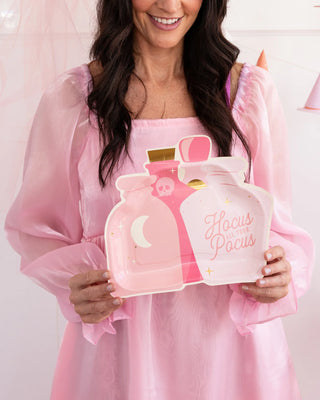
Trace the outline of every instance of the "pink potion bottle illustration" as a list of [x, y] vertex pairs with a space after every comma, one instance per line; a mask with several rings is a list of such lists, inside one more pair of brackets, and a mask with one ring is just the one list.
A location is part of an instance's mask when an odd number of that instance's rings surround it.
[[183, 276], [182, 276], [178, 227], [175, 218], [170, 209], [166, 204], [151, 194], [153, 190], [152, 185], [158, 177], [141, 174], [140, 175], [122, 176], [118, 178], [116, 185], [121, 194], [122, 201], [115, 206], [108, 217], [105, 229], [105, 239], [108, 265], [110, 269], [116, 290], [115, 295], [127, 297], [141, 293], [161, 292], [181, 289], [183, 285]]
[[188, 232], [196, 260], [205, 282], [211, 285], [254, 281], [261, 276], [261, 269], [265, 263], [263, 253], [267, 249], [272, 210], [272, 198], [266, 191], [253, 185], [244, 183], [244, 173], [247, 163], [244, 159], [233, 157], [210, 158], [206, 163], [193, 163], [193, 174], [198, 167], [200, 174], [206, 173], [204, 179], [208, 186], [188, 196], [181, 205], [180, 210]]
[[189, 136], [181, 139], [177, 146], [179, 150], [179, 157], [183, 163], [180, 164], [179, 175], [179, 179], [190, 186], [197, 190], [199, 190], [207, 185], [204, 181], [206, 176], [206, 172], [201, 170], [201, 165], [206, 162], [209, 158], [211, 154], [211, 147], [212, 147], [210, 138], [208, 136], [200, 135], [198, 136]]
[[154, 191], [151, 193], [169, 207], [175, 218], [178, 227], [182, 269], [184, 283], [200, 282], [203, 279], [197, 265], [190, 242], [188, 234], [180, 212], [180, 205], [186, 198], [195, 192], [193, 188], [188, 186], [179, 180], [178, 175], [178, 169], [180, 162], [173, 159], [175, 150], [174, 149], [166, 149], [152, 150], [148, 151], [150, 163], [145, 164], [145, 168], [149, 171], [150, 175], [156, 175], [157, 179], [153, 185]]

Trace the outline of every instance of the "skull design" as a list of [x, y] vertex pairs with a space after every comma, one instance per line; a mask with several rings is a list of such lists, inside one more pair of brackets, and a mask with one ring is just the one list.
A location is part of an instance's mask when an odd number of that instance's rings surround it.
[[166, 177], [163, 177], [158, 180], [156, 184], [156, 189], [160, 197], [169, 196], [171, 195], [174, 189], [174, 185], [175, 185], [174, 181], [170, 178]]

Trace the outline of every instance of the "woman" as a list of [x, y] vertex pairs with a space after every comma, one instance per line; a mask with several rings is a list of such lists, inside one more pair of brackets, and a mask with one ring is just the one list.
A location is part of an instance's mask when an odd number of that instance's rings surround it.
[[[91, 51], [94, 61], [63, 74], [44, 94], [35, 118], [27, 152], [23, 186], [7, 217], [6, 226], [11, 244], [22, 256], [22, 271], [56, 296], [68, 322], [60, 353], [50, 399], [171, 400], [207, 400], [211, 399], [232, 400], [299, 399], [299, 393], [280, 318], [296, 311], [296, 298], [305, 292], [309, 284], [312, 242], [306, 233], [292, 225], [288, 211], [288, 164], [283, 117], [276, 90], [268, 74], [255, 66], [234, 64], [239, 51], [223, 37], [220, 27], [226, 12], [227, 0], [100, 0], [98, 6], [99, 30]], [[112, 297], [113, 288], [105, 260], [103, 231], [106, 218], [120, 197], [113, 184], [119, 175], [143, 171], [146, 149], [174, 146], [183, 136], [208, 133], [215, 141], [214, 155], [241, 155], [251, 160], [250, 181], [272, 193], [276, 200], [269, 249], [264, 255], [268, 263], [263, 270], [264, 278], [251, 284], [211, 287], [201, 284], [189, 286], [180, 292], [141, 296], [125, 300]]]

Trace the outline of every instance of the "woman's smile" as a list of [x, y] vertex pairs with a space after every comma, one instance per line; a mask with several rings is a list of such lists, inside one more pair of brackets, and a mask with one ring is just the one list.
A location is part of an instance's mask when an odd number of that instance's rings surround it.
[[202, 0], [163, 0], [159, 1], [151, 0], [132, 0], [133, 21], [135, 28], [135, 36], [136, 44], [148, 43], [148, 45], [158, 49], [171, 49], [182, 44], [185, 35], [189, 30], [195, 21], [197, 17], [202, 4]]
[[183, 17], [173, 18], [168, 18], [158, 17], [148, 14], [152, 23], [158, 28], [162, 30], [173, 30], [177, 28], [180, 24]]

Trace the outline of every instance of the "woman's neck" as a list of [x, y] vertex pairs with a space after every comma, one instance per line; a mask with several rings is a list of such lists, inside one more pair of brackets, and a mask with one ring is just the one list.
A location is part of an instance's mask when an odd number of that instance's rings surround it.
[[159, 86], [170, 85], [175, 79], [180, 79], [184, 76], [183, 65], [183, 43], [176, 47], [167, 49], [155, 48], [151, 46], [146, 42], [136, 42], [134, 46], [135, 72], [138, 77], [146, 84], [150, 84]]

